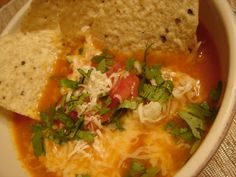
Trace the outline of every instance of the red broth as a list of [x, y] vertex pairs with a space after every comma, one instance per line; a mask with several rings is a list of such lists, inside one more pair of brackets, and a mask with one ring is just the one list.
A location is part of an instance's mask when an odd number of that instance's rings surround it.
[[[210, 90], [215, 87], [217, 82], [221, 79], [220, 74], [220, 68], [216, 49], [209, 36], [207, 31], [201, 26], [198, 30], [198, 39], [203, 42], [199, 49], [197, 58], [196, 56], [192, 61], [186, 60], [185, 56], [181, 55], [163, 56], [152, 54], [149, 55], [148, 61], [151, 63], [158, 63], [178, 70], [185, 73], [189, 74], [193, 77], [200, 80], [202, 84], [203, 91], [205, 94], [209, 94]], [[14, 136], [16, 147], [18, 151], [19, 158], [22, 162], [23, 166], [28, 170], [33, 177], [57, 177], [54, 173], [47, 172], [46, 168], [41, 164], [39, 160], [34, 157], [33, 150], [31, 144], [31, 127], [35, 122], [35, 121], [17, 114], [16, 113], [12, 121], [14, 133]], [[175, 167], [177, 171], [190, 157], [189, 150], [184, 152], [172, 152], [175, 154], [180, 154], [175, 156], [176, 167]], [[55, 97], [57, 98], [61, 95], [58, 95], [58, 91], [56, 88], [55, 94], [50, 99], [47, 103], [46, 99], [50, 94], [46, 90], [45, 95], [42, 99], [43, 100], [39, 106], [40, 110], [44, 109], [48, 105], [55, 102]], [[56, 87], [54, 82], [48, 84], [48, 89], [55, 88]], [[69, 72], [66, 68], [63, 72], [59, 71], [58, 73], [64, 75]], [[62, 63], [60, 62], [57, 66], [61, 66]], [[167, 147], [170, 152], [172, 150]], [[137, 56], [141, 56], [138, 53]]]

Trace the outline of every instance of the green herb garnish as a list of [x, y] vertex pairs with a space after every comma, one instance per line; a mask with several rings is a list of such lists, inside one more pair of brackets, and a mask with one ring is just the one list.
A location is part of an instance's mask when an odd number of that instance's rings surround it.
[[108, 53], [107, 50], [105, 50], [99, 55], [95, 55], [97, 56], [92, 57], [91, 61], [98, 64], [99, 63], [103, 60], [106, 59], [113, 59], [114, 57], [114, 56]]
[[135, 60], [131, 58], [129, 58], [126, 62], [126, 66], [125, 67], [126, 71], [129, 71], [133, 69], [134, 68], [134, 64]]
[[160, 171], [160, 169], [155, 167], [153, 167], [145, 168], [145, 167], [141, 162], [137, 160], [133, 160], [131, 163], [130, 169], [128, 171], [126, 176], [129, 177], [134, 177], [138, 176], [143, 177], [155, 177]]
[[76, 89], [78, 88], [79, 82], [70, 80], [68, 79], [61, 79], [60, 82], [60, 86], [63, 87], [67, 88]]
[[121, 103], [118, 108], [119, 109], [124, 108], [134, 110], [136, 109], [138, 105], [137, 106], [137, 102], [129, 100], [125, 100], [122, 102]]
[[79, 69], [76, 70], [82, 75], [82, 76], [79, 81], [78, 83], [81, 84], [86, 84], [88, 81], [92, 72], [92, 69], [91, 69], [86, 72], [83, 70], [79, 68]]
[[172, 94], [168, 88], [160, 86], [156, 86], [149, 84], [143, 84], [142, 88], [140, 88], [139, 93], [140, 96], [148, 100], [149, 101], [153, 101], [162, 103], [167, 101], [170, 97]]
[[186, 106], [183, 110], [178, 113], [179, 116], [188, 124], [191, 129], [194, 136], [195, 137], [199, 139], [201, 138], [201, 136], [200, 131], [204, 131], [205, 129], [205, 118], [210, 117], [212, 115], [209, 109], [209, 107], [205, 102], [201, 104], [190, 104]]
[[222, 81], [218, 81], [216, 88], [212, 89], [210, 93], [210, 97], [212, 101], [218, 101], [221, 95], [223, 86]]
[[101, 73], [105, 73], [107, 70], [106, 60], [104, 59], [100, 62], [99, 63], [97, 67], [97, 70], [103, 72]]
[[165, 127], [165, 130], [171, 134], [172, 136], [181, 138], [182, 139], [185, 141], [190, 142], [194, 139], [194, 137], [190, 129], [186, 127], [181, 127], [177, 125], [174, 121], [171, 121], [167, 123]]
[[43, 127], [39, 124], [35, 124], [34, 126], [33, 124], [32, 130], [33, 134], [32, 139], [32, 143], [34, 151], [34, 153], [36, 157], [37, 158], [42, 155], [45, 155], [44, 141], [43, 138]]
[[103, 107], [100, 105], [96, 105], [95, 109], [97, 110], [95, 111], [98, 111], [100, 115], [104, 115], [110, 111], [110, 109], [105, 107]]
[[78, 138], [81, 139], [82, 139], [90, 143], [92, 143], [94, 140], [94, 136], [91, 132], [83, 130], [79, 130], [77, 134]]

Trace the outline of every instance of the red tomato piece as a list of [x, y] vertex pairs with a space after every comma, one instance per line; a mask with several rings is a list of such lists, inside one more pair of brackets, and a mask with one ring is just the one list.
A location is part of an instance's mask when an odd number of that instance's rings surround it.
[[119, 101], [120, 101], [136, 97], [137, 95], [138, 97], [138, 91], [139, 79], [135, 74], [129, 73], [128, 75], [124, 77], [120, 77], [113, 87], [110, 92], [110, 97], [111, 95], [112, 100], [116, 98], [117, 99], [118, 97]]
[[113, 73], [117, 72], [121, 70], [125, 69], [125, 65], [124, 62], [120, 61], [118, 62], [116, 62], [106, 73], [108, 77]]

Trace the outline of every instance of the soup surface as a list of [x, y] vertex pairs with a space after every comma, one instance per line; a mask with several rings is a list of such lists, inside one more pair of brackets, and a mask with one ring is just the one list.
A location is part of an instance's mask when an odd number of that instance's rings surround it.
[[[26, 117], [15, 115], [13, 121], [14, 136], [20, 159], [28, 171], [35, 177], [58, 177], [119, 176], [166, 177], [173, 176], [187, 161], [196, 150], [207, 133], [212, 123], [219, 104], [219, 93], [222, 88], [220, 80], [220, 70], [216, 51], [206, 31], [201, 26], [198, 30], [198, 37], [201, 43], [196, 56], [157, 54], [147, 50], [128, 56], [121, 54], [111, 54], [106, 51], [100, 51], [90, 45], [89, 37], [83, 42], [76, 42], [66, 48], [61, 60], [56, 65], [53, 75], [54, 79], [50, 80], [39, 105], [42, 117], [50, 117], [48, 110], [52, 104], [57, 104], [53, 109], [57, 115], [50, 126], [44, 119], [41, 124]], [[80, 88], [74, 88], [73, 84], [79, 80], [83, 74], [83, 80]], [[72, 138], [72, 128], [78, 125], [81, 117], [82, 126], [78, 128]], [[40, 125], [43, 130], [40, 135], [31, 130]], [[77, 105], [68, 106], [68, 102], [72, 103], [76, 99]], [[67, 115], [71, 120], [66, 120], [62, 115]], [[155, 88], [155, 95], [151, 88]], [[157, 92], [162, 93], [157, 96]], [[60, 110], [62, 114], [57, 114]]]

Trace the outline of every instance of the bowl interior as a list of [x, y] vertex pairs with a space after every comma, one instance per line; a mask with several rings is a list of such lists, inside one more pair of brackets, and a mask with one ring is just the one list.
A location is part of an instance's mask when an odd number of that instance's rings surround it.
[[224, 84], [226, 85], [224, 95], [221, 106], [216, 119], [211, 129], [206, 137], [197, 151], [185, 165], [174, 177], [197, 176], [207, 163], [214, 154], [225, 136], [235, 113], [235, 99], [236, 101], [235, 90], [236, 73], [234, 70], [233, 66], [236, 66], [235, 58], [236, 56], [234, 48], [236, 47], [236, 42], [235, 44], [236, 36], [235, 19], [230, 7], [227, 3], [227, 1], [222, 1], [200, 0], [200, 20], [203, 25], [206, 29], [211, 37], [216, 48], [219, 57], [221, 69], [222, 79]]
[[[235, 97], [236, 79], [232, 75], [236, 76], [236, 72], [234, 72], [232, 66], [236, 66], [232, 58], [236, 58], [235, 52], [231, 48], [236, 47], [235, 41], [236, 39], [236, 29], [233, 23], [233, 15], [230, 11], [230, 7], [228, 6], [226, 1], [222, 1], [200, 0], [200, 21], [207, 30], [212, 38], [217, 50], [219, 56], [221, 67], [222, 79], [227, 85], [224, 98], [218, 116], [209, 133], [200, 147], [197, 151], [187, 163], [176, 175], [175, 177], [196, 176], [203, 167], [204, 167], [216, 150], [221, 141], [224, 136], [233, 116], [233, 110]], [[27, 176], [27, 172], [22, 168], [17, 158], [17, 153], [14, 148], [13, 138], [10, 129], [10, 124], [7, 118], [10, 114], [0, 108], [0, 139], [5, 142], [1, 144], [0, 158], [1, 156], [0, 165], [0, 176], [9, 177], [23, 177]], [[30, 0], [27, 5], [20, 11], [10, 23], [3, 34], [5, 34], [16, 30], [19, 24], [19, 21], [29, 5]]]

